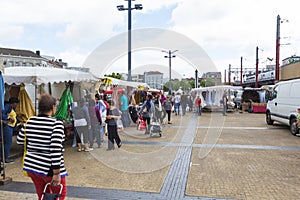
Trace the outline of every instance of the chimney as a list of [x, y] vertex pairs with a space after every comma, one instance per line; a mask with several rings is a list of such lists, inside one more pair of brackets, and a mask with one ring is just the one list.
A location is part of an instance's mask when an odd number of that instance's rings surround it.
[[38, 50], [37, 49], [36, 53], [39, 57], [40, 55], [40, 51]]

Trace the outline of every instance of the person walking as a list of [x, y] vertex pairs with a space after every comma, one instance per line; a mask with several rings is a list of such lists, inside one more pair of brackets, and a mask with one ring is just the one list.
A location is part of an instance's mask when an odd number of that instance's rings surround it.
[[107, 111], [106, 119], [108, 134], [108, 146], [107, 151], [114, 150], [114, 143], [115, 141], [119, 149], [122, 145], [122, 143], [118, 133], [117, 126], [117, 120], [120, 120], [121, 118], [121, 113], [119, 109], [115, 107], [115, 104], [113, 100], [108, 101], [109, 107]]
[[181, 96], [179, 93], [177, 93], [174, 98], [174, 105], [175, 115], [179, 115], [180, 114], [180, 110]]
[[130, 125], [130, 121], [128, 109], [129, 103], [127, 96], [125, 94], [125, 90], [124, 92], [123, 90], [122, 95], [120, 98], [120, 109], [122, 113], [121, 120], [122, 118], [123, 127], [126, 128], [124, 127], [129, 127]]
[[[18, 98], [12, 97], [11, 97], [8, 102], [5, 103], [4, 108], [2, 112], [3, 126], [4, 154], [4, 162], [7, 163], [13, 163], [14, 161], [13, 159], [9, 159], [9, 153], [12, 146], [12, 143], [13, 131], [17, 121], [15, 109], [17, 108], [19, 102]], [[0, 152], [0, 159], [2, 160], [3, 158], [2, 149]]]
[[163, 123], [162, 112], [163, 108], [162, 110], [162, 105], [160, 99], [161, 96], [159, 95], [158, 94], [154, 102], [155, 110], [155, 116], [157, 121], [161, 123]]
[[224, 116], [228, 115], [226, 114], [227, 112], [227, 105], [228, 107], [227, 103], [228, 103], [227, 93], [225, 89], [222, 97], [223, 111], [223, 116]]
[[182, 109], [182, 115], [185, 115], [186, 113], [188, 100], [187, 97], [187, 96], [183, 91], [183, 95], [182, 93], [180, 104]]
[[167, 114], [168, 118], [168, 124], [171, 124], [171, 116], [172, 104], [170, 100], [170, 97], [167, 96], [165, 101], [164, 102], [163, 106]]
[[81, 98], [79, 102], [79, 106], [75, 107], [74, 108], [72, 112], [73, 113], [74, 123], [75, 128], [76, 126], [77, 134], [78, 150], [79, 152], [83, 150], [88, 152], [89, 150], [89, 146], [88, 142], [89, 136], [89, 131], [91, 128], [91, 123], [89, 114], [88, 109], [86, 105], [85, 99]]
[[95, 105], [95, 101], [93, 99], [89, 99], [89, 105], [88, 107], [89, 115], [91, 123], [91, 128], [89, 131], [89, 150], [93, 150], [93, 146], [95, 138], [99, 149], [101, 146], [101, 136], [100, 138], [101, 132], [102, 120], [101, 118], [99, 109], [97, 105]]
[[201, 105], [202, 101], [200, 97], [201, 96], [197, 96], [196, 101], [195, 99], [195, 104], [197, 115], [200, 116], [201, 114], [202, 109]]
[[107, 110], [109, 107], [109, 106], [106, 100], [104, 100], [104, 96], [97, 93], [96, 95], [95, 93], [95, 97], [96, 105], [98, 108], [99, 109], [102, 122], [102, 124], [100, 127], [100, 136], [101, 142], [104, 142], [105, 123], [103, 123], [105, 121], [106, 117]]
[[154, 114], [155, 110], [154, 105], [152, 99], [152, 95], [148, 94], [146, 97], [146, 101], [143, 104], [140, 110], [140, 115], [142, 115], [143, 119], [143, 121], [146, 121], [146, 129], [145, 134], [150, 134], [150, 126], [151, 116]]
[[192, 96], [190, 96], [189, 95], [188, 100], [189, 111], [193, 111], [193, 103]]
[[172, 106], [173, 109], [171, 109], [174, 114], [175, 112], [174, 106], [175, 102], [175, 94], [173, 91], [170, 97], [169, 96]]
[[[39, 112], [38, 116], [31, 117], [20, 131], [17, 137], [17, 144], [22, 145], [26, 144], [26, 152], [24, 155], [24, 164], [23, 169], [31, 179], [33, 182], [39, 199], [41, 199], [44, 189], [46, 184], [51, 183], [48, 189], [51, 189], [53, 193], [59, 193], [61, 188], [58, 185], [63, 184], [60, 200], [64, 200], [67, 194], [66, 181], [67, 172], [64, 165], [64, 160], [63, 151], [64, 153], [63, 143], [65, 139], [63, 122], [52, 117], [56, 111], [56, 99], [49, 94], [45, 94], [40, 97], [38, 104], [38, 108]], [[45, 191], [49, 193], [49, 190]]]

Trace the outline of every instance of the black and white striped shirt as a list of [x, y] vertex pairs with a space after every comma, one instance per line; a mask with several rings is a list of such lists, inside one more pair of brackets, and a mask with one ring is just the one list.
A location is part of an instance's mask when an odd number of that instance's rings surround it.
[[68, 175], [66, 170], [64, 166], [64, 161], [63, 154], [64, 150], [63, 146], [64, 136], [64, 129], [63, 122], [52, 117], [44, 115], [36, 116], [30, 118], [24, 127], [20, 131], [17, 137], [17, 144], [23, 144], [26, 140], [26, 152], [23, 169], [25, 171], [31, 172], [47, 176], [52, 176], [52, 169], [60, 169], [60, 174], [62, 177]]

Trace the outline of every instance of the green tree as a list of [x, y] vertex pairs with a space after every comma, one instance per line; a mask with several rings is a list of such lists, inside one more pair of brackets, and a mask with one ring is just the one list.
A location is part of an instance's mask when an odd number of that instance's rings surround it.
[[206, 87], [215, 86], [216, 84], [215, 80], [214, 80], [210, 78], [205, 78], [207, 79], [203, 79], [200, 84], [201, 87]]
[[191, 88], [195, 88], [195, 80], [190, 80], [189, 83]]

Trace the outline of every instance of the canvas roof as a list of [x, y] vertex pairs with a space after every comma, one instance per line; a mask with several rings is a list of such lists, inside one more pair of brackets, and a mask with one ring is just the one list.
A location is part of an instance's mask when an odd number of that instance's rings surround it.
[[10, 85], [14, 84], [19, 85], [22, 83], [26, 84], [30, 84], [37, 85], [49, 83], [58, 83], [67, 81], [78, 82], [87, 81], [85, 82], [96, 81], [98, 80], [90, 73], [72, 70], [59, 68], [39, 67], [7, 67], [9, 68], [4, 68], [4, 72], [3, 76], [4, 82]]

